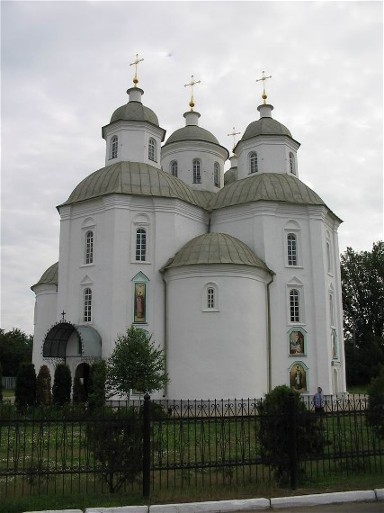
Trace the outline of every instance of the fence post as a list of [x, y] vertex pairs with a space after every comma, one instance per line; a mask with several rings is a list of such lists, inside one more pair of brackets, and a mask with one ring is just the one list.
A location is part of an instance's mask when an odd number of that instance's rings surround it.
[[149, 498], [150, 494], [150, 460], [151, 456], [150, 445], [150, 397], [147, 392], [144, 397], [143, 416], [143, 498]]
[[289, 460], [290, 462], [290, 477], [291, 487], [293, 490], [297, 488], [297, 469], [298, 465], [297, 456], [297, 415], [295, 399], [295, 393], [290, 393], [288, 397], [289, 436], [290, 442]]

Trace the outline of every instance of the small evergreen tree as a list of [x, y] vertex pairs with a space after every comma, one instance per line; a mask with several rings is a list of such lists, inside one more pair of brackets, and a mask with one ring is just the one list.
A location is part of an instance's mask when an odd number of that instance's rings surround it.
[[20, 365], [18, 372], [16, 381], [15, 394], [15, 403], [18, 410], [21, 410], [28, 406], [34, 406], [36, 402], [36, 374], [34, 364], [25, 362]]
[[107, 362], [107, 390], [111, 395], [116, 394], [127, 396], [129, 398], [130, 390], [134, 389], [143, 392], [150, 392], [158, 390], [164, 387], [169, 380], [165, 368], [165, 360], [164, 351], [156, 347], [151, 340], [152, 336], [142, 329], [132, 326], [127, 331], [125, 335], [118, 337], [115, 348], [111, 356]]
[[296, 423], [296, 440], [297, 452], [295, 457], [298, 462], [304, 457], [317, 455], [321, 453], [324, 444], [321, 420], [315, 413], [308, 411], [299, 394], [293, 393], [288, 386], [282, 385], [274, 388], [270, 393], [266, 394], [265, 399], [259, 404], [258, 408], [260, 415], [260, 425], [259, 438], [263, 462], [270, 465], [274, 469], [277, 482], [286, 483], [289, 479], [292, 462], [292, 427], [289, 412], [289, 401], [293, 400], [294, 404]]
[[75, 376], [73, 384], [73, 403], [85, 403], [86, 399], [86, 393], [84, 385], [81, 381], [81, 379], [77, 376]]
[[47, 365], [41, 365], [37, 378], [36, 387], [36, 404], [42, 406], [46, 406], [52, 404], [51, 381], [51, 376], [50, 371]]
[[384, 366], [382, 366], [378, 376], [372, 380], [368, 388], [368, 407], [366, 413], [368, 423], [372, 426], [379, 437], [384, 439]]
[[106, 372], [107, 372], [105, 359], [95, 362], [91, 365], [88, 383], [88, 401], [89, 409], [93, 411], [104, 406], [106, 398]]
[[72, 382], [70, 369], [66, 364], [61, 363], [56, 366], [54, 377], [54, 382], [52, 390], [52, 395], [53, 403], [56, 405], [62, 406], [70, 402], [71, 396], [71, 386]]

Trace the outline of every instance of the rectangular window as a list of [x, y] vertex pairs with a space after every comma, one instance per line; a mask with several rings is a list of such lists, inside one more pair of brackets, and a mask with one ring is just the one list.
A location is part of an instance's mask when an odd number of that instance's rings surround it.
[[85, 264], [89, 264], [93, 263], [93, 232], [89, 230], [86, 234], [86, 239], [85, 258]]
[[294, 289], [290, 291], [290, 321], [293, 322], [300, 322], [299, 300], [299, 292], [295, 289]]
[[136, 261], [145, 261], [146, 259], [146, 231], [143, 229], [138, 229], [136, 233]]
[[288, 265], [292, 266], [296, 266], [297, 264], [297, 246], [296, 235], [289, 233], [287, 237], [288, 258]]
[[84, 322], [91, 322], [92, 318], [92, 293], [91, 289], [88, 288], [84, 290], [84, 314], [83, 318]]
[[210, 288], [207, 289], [207, 308], [209, 309], [213, 309], [215, 306], [215, 298], [214, 289], [210, 287]]

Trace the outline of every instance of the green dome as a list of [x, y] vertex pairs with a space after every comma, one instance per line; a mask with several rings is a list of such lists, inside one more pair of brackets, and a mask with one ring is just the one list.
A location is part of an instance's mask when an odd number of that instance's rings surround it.
[[228, 264], [245, 265], [260, 268], [269, 272], [269, 270], [265, 263], [255, 255], [255, 253], [244, 243], [238, 239], [227, 234], [221, 233], [207, 233], [194, 238], [179, 250], [173, 258], [169, 260], [162, 270], [183, 266], [215, 264]]
[[158, 119], [156, 115], [152, 110], [145, 106], [141, 102], [133, 101], [129, 101], [128, 103], [120, 107], [114, 111], [111, 118], [110, 123], [113, 123], [121, 120], [124, 121], [144, 121], [150, 123], [154, 125], [159, 126]]
[[166, 145], [172, 143], [184, 141], [200, 141], [212, 143], [218, 145], [220, 145], [217, 139], [211, 132], [196, 125], [188, 125], [184, 127], [177, 130], [170, 135], [165, 144]]
[[230, 183], [216, 193], [209, 205], [211, 209], [218, 209], [224, 207], [259, 201], [269, 201], [308, 205], [325, 205], [322, 199], [312, 190], [297, 178], [292, 175], [273, 173], [257, 173], [243, 179]]
[[163, 171], [148, 164], [136, 162], [122, 161], [100, 169], [88, 176], [81, 182], [77, 186], [73, 191], [66, 202], [60, 206], [96, 198], [110, 194], [124, 194], [159, 197], [176, 198], [204, 208], [214, 194], [206, 191], [196, 191], [181, 180]]
[[30, 288], [33, 290], [34, 287], [39, 285], [46, 284], [58, 285], [58, 262], [56, 262], [47, 269], [43, 274], [38, 282]]
[[240, 141], [244, 141], [260, 135], [283, 135], [288, 136], [292, 138], [291, 132], [285, 126], [274, 119], [270, 117], [263, 117], [249, 124], [244, 133]]

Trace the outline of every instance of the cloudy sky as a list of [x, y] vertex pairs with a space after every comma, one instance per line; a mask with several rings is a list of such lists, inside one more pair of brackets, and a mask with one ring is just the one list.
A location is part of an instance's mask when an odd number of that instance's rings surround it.
[[183, 113], [188, 110], [189, 92], [184, 86], [192, 74], [202, 83], [195, 87], [196, 108], [201, 114], [200, 125], [214, 133], [221, 144], [231, 149], [233, 138], [226, 136], [234, 128], [242, 134], [249, 123], [260, 117], [257, 110], [263, 88], [256, 81], [264, 70], [273, 77], [267, 83], [268, 100], [274, 105], [273, 117], [288, 127], [301, 145], [298, 156], [299, 178], [316, 191], [333, 211], [344, 221], [339, 230], [340, 252], [350, 246], [356, 250], [370, 249], [373, 242], [382, 239], [383, 217], [383, 104], [383, 3], [367, 1], [233, 2], [219, 1], [209, 2], [3, 1], [1, 5], [2, 167], [2, 284], [1, 327], [7, 330], [15, 326], [29, 333], [33, 332], [34, 295], [30, 288], [50, 265], [58, 260], [59, 216], [55, 207], [67, 199], [74, 187], [86, 176], [104, 165], [105, 144], [101, 137], [101, 127], [107, 124], [113, 111], [127, 101], [126, 89], [132, 85], [133, 67], [129, 66], [137, 52], [144, 60], [139, 67], [140, 86], [144, 89], [143, 103], [155, 111], [168, 136], [184, 124]]

